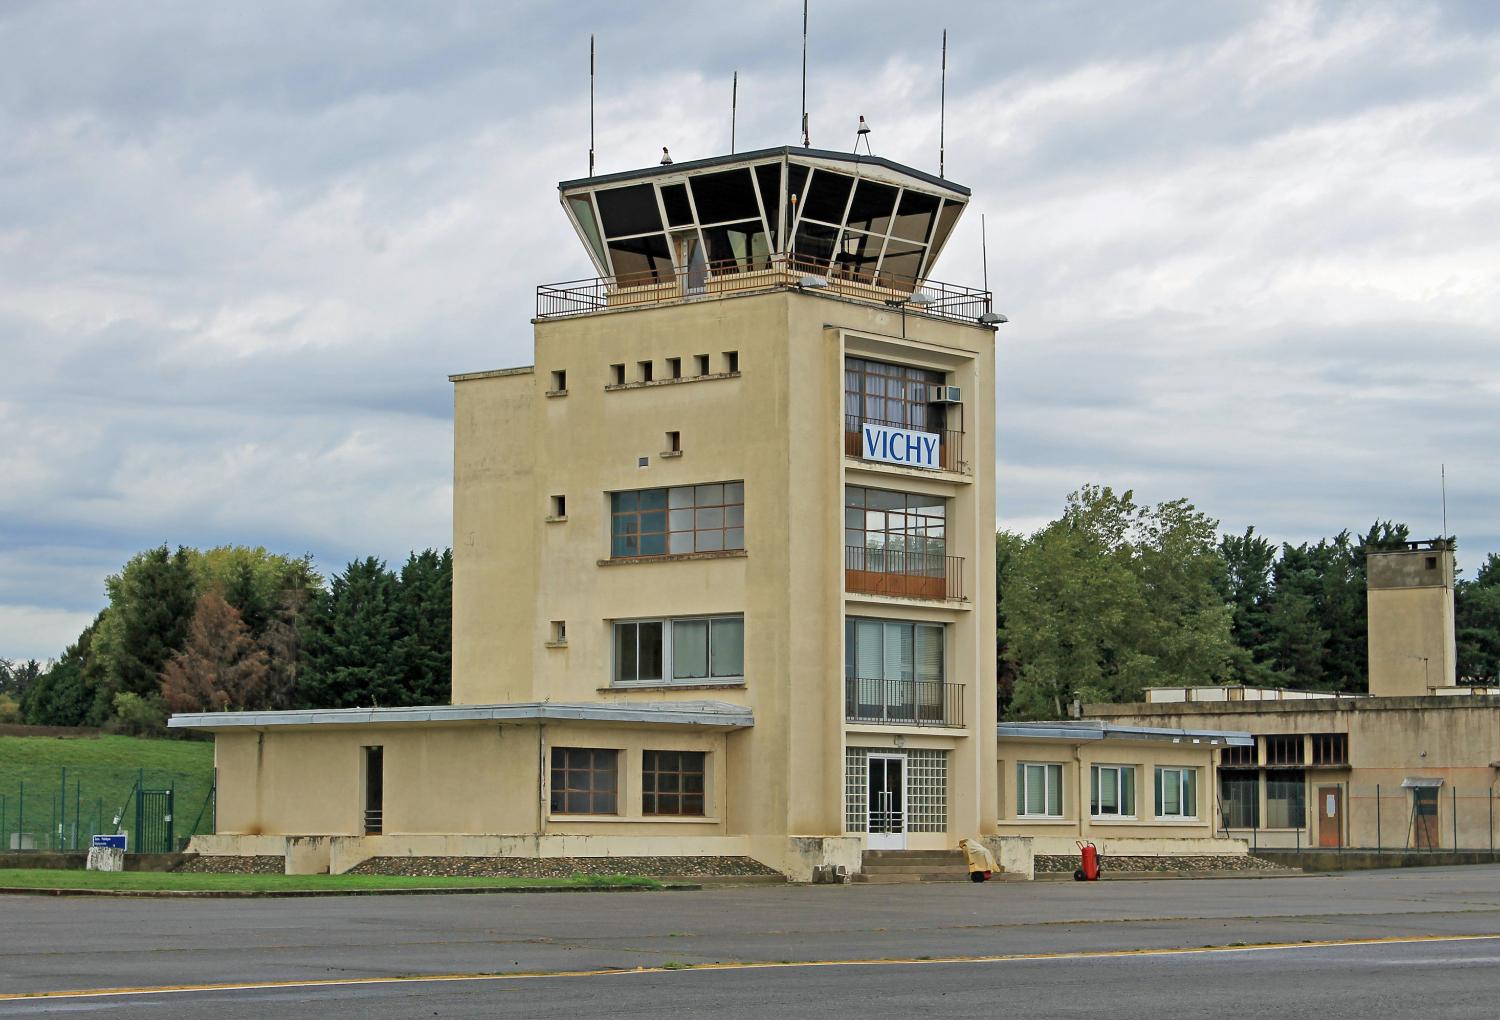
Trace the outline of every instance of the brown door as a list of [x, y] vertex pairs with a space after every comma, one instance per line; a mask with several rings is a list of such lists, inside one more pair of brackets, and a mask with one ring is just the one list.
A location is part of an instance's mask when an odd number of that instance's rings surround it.
[[1318, 788], [1318, 845], [1325, 848], [1342, 846], [1343, 820], [1343, 792], [1340, 786], [1324, 786]]

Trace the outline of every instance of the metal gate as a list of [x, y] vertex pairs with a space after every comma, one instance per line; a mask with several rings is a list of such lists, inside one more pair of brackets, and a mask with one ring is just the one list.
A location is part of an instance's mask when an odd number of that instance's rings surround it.
[[165, 790], [140, 790], [137, 799], [136, 842], [135, 851], [145, 853], [168, 853], [174, 851], [173, 814], [174, 790], [169, 788]]

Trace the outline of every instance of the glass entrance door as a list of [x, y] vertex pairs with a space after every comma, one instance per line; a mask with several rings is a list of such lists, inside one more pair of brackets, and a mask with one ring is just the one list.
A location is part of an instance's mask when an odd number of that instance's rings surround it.
[[872, 754], [868, 757], [868, 848], [872, 850], [887, 849], [904, 849], [906, 845], [906, 756], [902, 754]]

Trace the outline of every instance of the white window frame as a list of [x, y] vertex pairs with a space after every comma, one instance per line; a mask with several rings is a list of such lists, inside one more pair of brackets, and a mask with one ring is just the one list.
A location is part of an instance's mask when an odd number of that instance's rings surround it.
[[[673, 627], [678, 624], [701, 622], [707, 625], [708, 642], [706, 652], [711, 674], [713, 622], [731, 620], [741, 624], [741, 664], [743, 669], [745, 644], [744, 614], [714, 614], [696, 616], [628, 618], [611, 620], [609, 634], [610, 662], [610, 686], [616, 688], [706, 686], [736, 686], [745, 683], [743, 672], [737, 676], [678, 678], [674, 677], [673, 662]], [[623, 625], [637, 625], [643, 623], [658, 623], [662, 625], [662, 675], [661, 679], [618, 680], [618, 643], [616, 639], [616, 627]]]
[[[1016, 799], [1017, 811], [1015, 816], [1019, 819], [1032, 819], [1055, 820], [1063, 818], [1063, 768], [1062, 763], [1017, 761], [1018, 770]], [[1043, 769], [1043, 812], [1027, 811], [1031, 806], [1026, 800], [1025, 771], [1034, 768]], [[1056, 769], [1058, 777], [1057, 792], [1059, 803], [1052, 805], [1046, 803], [1051, 786], [1046, 780], [1046, 770]]]
[[1155, 799], [1160, 796], [1164, 807], [1165, 800], [1163, 783], [1168, 774], [1175, 774], [1178, 788], [1179, 805], [1185, 804], [1188, 799], [1188, 773], [1194, 774], [1193, 789], [1193, 810], [1191, 814], [1181, 812], [1174, 814], [1163, 811], [1155, 815], [1158, 819], [1176, 821], [1199, 821], [1197, 800], [1199, 788], [1201, 784], [1196, 775], [1199, 769], [1189, 766], [1155, 766], [1155, 784], [1153, 790], [1153, 809], [1155, 805]]
[[[1091, 819], [1102, 821], [1133, 821], [1138, 819], [1139, 805], [1139, 784], [1135, 782], [1137, 769], [1136, 765], [1099, 763], [1091, 765], [1090, 802]], [[1132, 799], [1136, 810], [1128, 815], [1120, 811], [1113, 813], [1104, 813], [1097, 809], [1093, 792], [1096, 778], [1100, 794], [1097, 799], [1102, 806], [1104, 775], [1107, 771], [1115, 775], [1115, 800], [1117, 808], [1123, 800], [1120, 778], [1124, 773], [1130, 773], [1132, 784]]]

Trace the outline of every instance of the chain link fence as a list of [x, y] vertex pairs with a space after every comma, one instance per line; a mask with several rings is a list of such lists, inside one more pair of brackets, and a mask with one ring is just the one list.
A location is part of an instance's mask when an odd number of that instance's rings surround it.
[[1489, 851], [1497, 850], [1497, 813], [1500, 797], [1495, 787], [1460, 787], [1433, 781], [1427, 784], [1368, 784], [1341, 782], [1269, 785], [1259, 800], [1243, 796], [1226, 798], [1222, 789], [1219, 807], [1219, 834], [1248, 842], [1252, 850], [1353, 850], [1386, 852]]
[[54, 776], [21, 780], [0, 776], [0, 851], [86, 851], [93, 835], [126, 833], [128, 852], [164, 853], [182, 851], [193, 835], [214, 832], [216, 783], [213, 775], [181, 773], [158, 769], [127, 769], [85, 766], [76, 768], [61, 766]]

